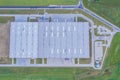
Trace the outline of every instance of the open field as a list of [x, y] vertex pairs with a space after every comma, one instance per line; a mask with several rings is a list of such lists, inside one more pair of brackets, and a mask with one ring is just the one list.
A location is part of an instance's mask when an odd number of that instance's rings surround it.
[[87, 69], [73, 68], [0, 68], [0, 78], [3, 80], [9, 80], [7, 79], [12, 80], [77, 80], [77, 79], [80, 75], [81, 73], [81, 75], [88, 74], [88, 73], [86, 73], [86, 71], [89, 72], [89, 75], [90, 74], [94, 74], [93, 73], [94, 71]]
[[9, 30], [9, 24], [7, 23], [5, 24], [0, 24], [0, 57], [8, 57], [9, 55], [9, 32], [10, 28]]
[[85, 7], [86, 7], [94, 12], [99, 15], [108, 20], [116, 25], [120, 27], [120, 16], [119, 18], [120, 14], [120, 4], [119, 6], [120, 0], [97, 0], [95, 3], [95, 0], [83, 0], [84, 2]]
[[113, 40], [110, 48], [108, 52], [109, 53], [108, 58], [106, 61], [107, 61], [106, 64], [107, 62], [106, 66], [118, 64], [116, 63], [120, 63], [120, 32], [116, 34]]
[[0, 15], [0, 23], [6, 23], [10, 21], [14, 21], [14, 17], [1, 17]]
[[[8, 23], [5, 23], [5, 24], [0, 23], [0, 64], [2, 63], [2, 64], [8, 64], [11, 63], [11, 59], [9, 59], [9, 24]], [[1, 19], [1, 18], [0, 18]], [[0, 21], [1, 21], [1, 20]]]
[[78, 0], [0, 0], [0, 6], [41, 6], [54, 5], [76, 5], [78, 2]]

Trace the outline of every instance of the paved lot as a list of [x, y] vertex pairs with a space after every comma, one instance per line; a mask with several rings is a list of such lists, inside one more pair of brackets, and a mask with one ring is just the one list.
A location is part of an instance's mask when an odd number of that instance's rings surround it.
[[30, 64], [30, 59], [24, 58], [25, 59], [21, 58], [17, 58], [16, 60], [16, 64], [21, 65], [26, 65]]
[[15, 18], [15, 22], [27, 22], [27, 17], [25, 16], [16, 16]]

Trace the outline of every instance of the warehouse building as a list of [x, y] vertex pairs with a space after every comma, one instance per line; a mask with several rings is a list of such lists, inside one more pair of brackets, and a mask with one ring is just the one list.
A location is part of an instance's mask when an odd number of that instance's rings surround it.
[[11, 22], [10, 29], [10, 58], [22, 58], [26, 59], [46, 58], [83, 58], [90, 58], [89, 43], [89, 23], [87, 22]]

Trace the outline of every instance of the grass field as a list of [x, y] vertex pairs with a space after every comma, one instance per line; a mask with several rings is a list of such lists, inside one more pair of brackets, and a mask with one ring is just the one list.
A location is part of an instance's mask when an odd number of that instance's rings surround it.
[[105, 61], [107, 61], [105, 66], [114, 65], [118, 63], [120, 63], [120, 32], [116, 34], [113, 40], [110, 48], [108, 54], [109, 52], [108, 59]]
[[0, 79], [3, 80], [75, 80], [76, 76], [85, 72], [86, 71], [85, 69], [73, 68], [0, 68]]
[[54, 5], [76, 5], [78, 2], [78, 0], [0, 0], [0, 6], [41, 6]]
[[120, 0], [97, 0], [95, 3], [95, 0], [82, 0], [84, 1], [84, 5], [89, 9], [93, 11], [99, 15], [103, 17], [116, 25], [120, 27], [120, 16], [119, 18], [120, 14], [120, 3], [119, 5], [120, 1]]
[[0, 15], [0, 23], [7, 23], [9, 21], [14, 21], [14, 17], [1, 17]]

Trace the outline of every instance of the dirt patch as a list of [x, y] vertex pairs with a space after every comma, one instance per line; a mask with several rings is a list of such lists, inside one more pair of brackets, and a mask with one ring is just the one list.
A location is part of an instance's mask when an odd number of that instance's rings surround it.
[[8, 58], [4, 57], [0, 57], [0, 64], [11, 64], [12, 63], [12, 59], [7, 57]]
[[96, 70], [88, 70], [88, 71], [77, 76], [77, 77], [79, 80], [90, 77], [97, 76], [99, 75], [101, 71], [96, 71], [98, 70], [94, 71]]
[[91, 62], [91, 58], [86, 59], [82, 58], [78, 60], [81, 62], [78, 63], [83, 64], [90, 64]]
[[9, 23], [4, 24], [0, 23], [0, 57], [8, 57], [9, 55], [9, 42], [10, 38], [9, 33], [10, 35], [10, 30]]

